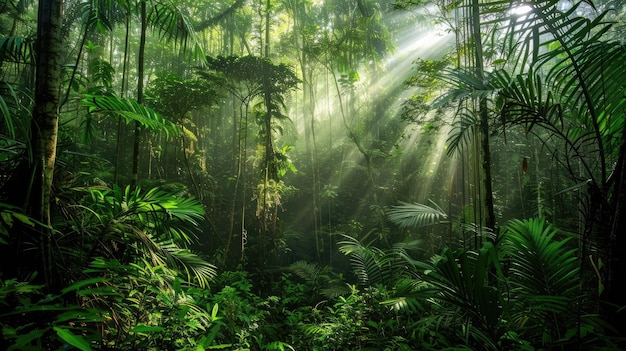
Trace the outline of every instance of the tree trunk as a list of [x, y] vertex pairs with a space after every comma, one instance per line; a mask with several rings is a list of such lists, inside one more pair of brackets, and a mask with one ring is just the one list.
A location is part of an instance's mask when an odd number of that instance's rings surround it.
[[[33, 181], [29, 195], [29, 202], [27, 208], [33, 218], [37, 219], [50, 227], [51, 223], [51, 210], [52, 186], [56, 155], [58, 128], [61, 78], [62, 42], [61, 32], [62, 20], [62, 0], [39, 0], [37, 34], [36, 59], [35, 103], [31, 125], [33, 161], [32, 166]], [[41, 254], [44, 278], [49, 284], [51, 261], [50, 257], [51, 241], [51, 229], [41, 238]]]
[[[481, 142], [482, 175], [485, 195], [484, 196], [484, 203], [486, 214], [484, 224], [487, 229], [495, 234], [495, 219], [492, 187], [491, 164], [489, 136], [489, 122], [488, 117], [487, 102], [485, 97], [479, 97], [479, 109]], [[484, 82], [484, 67], [481, 35], [480, 28], [480, 12], [478, 0], [472, 0], [472, 10], [471, 27], [475, 50], [475, 64], [476, 76], [479, 81]]]
[[[141, 1], [141, 29], [138, 58], [138, 69], [137, 76], [138, 74], [137, 87], [137, 102], [142, 105], [143, 101], [144, 75], [144, 57], [145, 53], [147, 17], [146, 1]], [[133, 157], [132, 172], [131, 187], [135, 187], [139, 180], [139, 156], [141, 136], [142, 128], [140, 123], [136, 120], [134, 131]]]
[[31, 214], [44, 223], [50, 224], [50, 207], [51, 191], [56, 155], [56, 150], [58, 126], [61, 76], [62, 41], [61, 35], [62, 15], [62, 0], [40, 0], [39, 5], [37, 39], [35, 102], [31, 129], [35, 177], [35, 184], [40, 184], [31, 191]]

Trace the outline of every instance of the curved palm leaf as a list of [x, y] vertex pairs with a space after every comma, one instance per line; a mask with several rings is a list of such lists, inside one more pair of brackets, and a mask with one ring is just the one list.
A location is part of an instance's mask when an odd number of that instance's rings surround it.
[[567, 237], [557, 240], [558, 230], [543, 219], [515, 220], [511, 221], [505, 228], [504, 241], [507, 255], [511, 258], [511, 283], [526, 293], [535, 295], [562, 296], [575, 296], [578, 288], [578, 267], [576, 253], [577, 249], [569, 247], [568, 242], [574, 237]]
[[430, 200], [434, 207], [433, 207], [422, 204], [401, 202], [387, 211], [388, 219], [393, 223], [398, 225], [402, 228], [413, 227], [419, 227], [429, 225], [442, 223], [449, 217], [437, 204]]
[[181, 273], [188, 279], [195, 281], [202, 287], [206, 287], [209, 280], [216, 275], [215, 266], [203, 260], [187, 248], [204, 217], [204, 211], [200, 202], [193, 198], [179, 197], [157, 188], [144, 191], [140, 188], [131, 189], [116, 187], [112, 189], [87, 188], [88, 198], [83, 201], [86, 206], [80, 208], [86, 211], [83, 217], [96, 222], [92, 227], [84, 229], [83, 234], [88, 234], [91, 239], [96, 241], [90, 245], [92, 252], [87, 255], [87, 259], [100, 255], [106, 257], [119, 258], [133, 262], [139, 259], [146, 259], [155, 266], [165, 265]]
[[[510, 47], [509, 56], [512, 60], [511, 66], [520, 71], [510, 75], [503, 70], [494, 72], [490, 84], [499, 91], [499, 95], [502, 99], [502, 121], [509, 125], [523, 125], [528, 132], [535, 124], [550, 132], [549, 138], [556, 137], [566, 142], [566, 160], [575, 159], [582, 162], [585, 172], [581, 179], [592, 178], [596, 184], [603, 185], [610, 171], [606, 156], [618, 150], [624, 125], [624, 98], [621, 84], [626, 78], [622, 63], [626, 58], [626, 48], [617, 41], [607, 41], [605, 37], [611, 25], [604, 20], [606, 12], [599, 13], [594, 19], [580, 15], [581, 8], [589, 2], [580, 1], [573, 3], [570, 8], [560, 9], [556, 0], [530, 2], [532, 10], [523, 20], [517, 22], [518, 27], [511, 35], [519, 38], [517, 44]], [[577, 179], [575, 172], [570, 173]]]
[[104, 33], [113, 29], [113, 25], [112, 18], [114, 17], [110, 10], [113, 8], [111, 0], [101, 0], [99, 1], [87, 1], [79, 3], [79, 10], [83, 21], [86, 27], [86, 31], [98, 30], [99, 33]]
[[506, 255], [510, 261], [509, 275], [511, 287], [511, 300], [515, 306], [512, 320], [525, 332], [528, 339], [546, 342], [562, 337], [561, 331], [571, 327], [576, 320], [574, 316], [576, 312], [572, 306], [578, 303], [579, 269], [575, 248], [570, 248], [568, 244], [572, 237], [559, 238], [559, 231], [543, 219], [530, 219], [524, 221], [514, 220], [505, 227], [503, 238], [503, 245]]
[[167, 135], [172, 134], [175, 136], [179, 134], [178, 127], [173, 123], [165, 119], [160, 114], [149, 108], [140, 104], [134, 100], [130, 99], [123, 99], [113, 95], [104, 95], [84, 94], [81, 106], [88, 108], [89, 113], [110, 113], [124, 118], [127, 122], [136, 121], [142, 124], [143, 126], [156, 131], [164, 131]]
[[367, 243], [363, 243], [367, 238], [367, 236], [360, 240], [347, 235], [341, 235], [345, 238], [338, 243], [340, 252], [349, 256], [353, 271], [362, 285], [369, 286], [381, 285], [390, 286], [399, 278], [414, 277], [413, 262], [406, 250], [412, 250], [419, 247], [419, 242], [417, 241], [406, 243], [398, 243], [389, 249], [383, 249], [373, 246], [373, 240]]
[[195, 33], [195, 30], [189, 18], [175, 2], [171, 1], [162, 1], [151, 1], [151, 10], [148, 16], [148, 23], [154, 27], [163, 39], [172, 40], [176, 43], [181, 45], [181, 48], [184, 52], [190, 46], [192, 46], [192, 54], [194, 59], [198, 59], [204, 62], [206, 59], [200, 40]]
[[0, 134], [3, 134], [7, 136], [11, 139], [15, 140], [19, 137], [22, 140], [28, 139], [29, 135], [29, 119], [25, 118], [21, 118], [26, 113], [27, 109], [23, 104], [23, 101], [30, 101], [28, 95], [8, 82], [0, 81], [0, 116], [4, 121], [4, 126], [0, 128]]
[[[432, 263], [420, 262], [414, 263], [421, 274], [421, 280], [416, 280], [413, 284], [403, 283], [402, 287], [408, 294], [402, 298], [396, 298], [388, 303], [407, 303], [413, 298], [427, 298], [439, 303], [439, 313], [442, 318], [449, 318], [450, 322], [444, 324], [445, 328], [456, 330], [465, 329], [467, 334], [457, 336], [460, 340], [469, 338], [491, 350], [498, 350], [497, 345], [505, 330], [507, 303], [498, 284], [502, 281], [504, 276], [498, 254], [492, 243], [486, 241], [479, 251], [469, 251], [461, 249], [455, 251], [445, 248], [441, 255], [433, 257]], [[459, 328], [458, 324], [462, 324], [463, 328]], [[458, 325], [452, 327], [450, 323]]]
[[25, 38], [10, 36], [0, 38], [0, 61], [5, 61], [25, 63], [32, 62], [33, 58], [32, 56], [34, 52], [32, 47], [33, 41]]

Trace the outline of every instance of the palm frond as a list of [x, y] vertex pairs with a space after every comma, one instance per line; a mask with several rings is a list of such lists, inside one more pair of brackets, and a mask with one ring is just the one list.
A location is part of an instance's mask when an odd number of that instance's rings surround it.
[[30, 62], [33, 58], [32, 56], [34, 52], [32, 45], [33, 45], [33, 41], [29, 39], [18, 37], [10, 36], [0, 38], [0, 61], [8, 61], [24, 63]]
[[585, 173], [582, 177], [572, 172], [571, 176], [577, 180], [589, 178], [600, 185], [605, 181], [611, 166], [606, 163], [607, 155], [617, 150], [624, 124], [624, 99], [621, 84], [626, 78], [622, 63], [626, 58], [626, 49], [619, 41], [606, 38], [611, 25], [605, 18], [608, 12], [596, 12], [592, 15], [581, 15], [580, 11], [590, 4], [586, 1], [577, 1], [562, 9], [556, 0], [529, 2], [532, 10], [525, 18], [516, 22], [514, 29], [510, 31], [508, 41], [517, 43], [509, 45], [508, 54], [513, 73], [495, 72], [490, 81], [502, 99], [501, 110], [503, 124], [524, 126], [528, 133], [533, 126], [539, 126], [550, 133], [545, 139], [553, 139], [564, 142], [566, 147], [564, 159], [580, 161]]
[[26, 88], [3, 81], [0, 84], [0, 119], [4, 120], [4, 125], [0, 125], [0, 134], [9, 138], [11, 143], [20, 142], [27, 142], [30, 138], [30, 105], [32, 102], [32, 97], [30, 93]]
[[416, 247], [419, 242], [414, 242], [394, 245], [392, 249], [381, 249], [372, 245], [373, 241], [366, 244], [362, 243], [367, 239], [367, 236], [361, 240], [343, 234], [344, 240], [338, 242], [340, 252], [350, 257], [350, 261], [353, 272], [357, 277], [362, 285], [367, 286], [374, 286], [379, 285], [390, 286], [397, 279], [412, 276], [414, 272], [413, 262], [407, 253], [407, 249]]
[[[559, 237], [559, 231], [543, 219], [530, 219], [526, 220], [514, 220], [505, 227], [503, 238], [503, 247], [510, 262], [509, 276], [511, 287], [511, 301], [514, 306], [512, 320], [520, 327], [526, 329], [527, 336], [549, 343], [558, 338], [568, 319], [573, 320], [575, 311], [570, 307], [578, 302], [579, 268], [576, 255], [576, 249], [570, 248], [569, 243], [572, 237]], [[539, 324], [528, 322], [533, 320], [544, 320]]]
[[490, 242], [486, 242], [480, 250], [476, 251], [457, 250], [453, 251], [447, 249], [430, 264], [423, 263], [419, 264], [424, 273], [423, 279], [434, 286], [438, 291], [438, 298], [456, 308], [472, 320], [474, 325], [482, 331], [493, 337], [500, 332], [501, 317], [505, 301], [499, 289], [492, 284], [491, 273], [496, 274], [496, 282], [504, 276], [495, 248]]
[[447, 147], [446, 152], [448, 156], [453, 155], [459, 151], [467, 149], [471, 146], [476, 134], [477, 127], [479, 126], [479, 117], [472, 111], [464, 109], [458, 113], [454, 121], [446, 141]]
[[116, 115], [123, 118], [128, 122], [136, 121], [145, 127], [157, 131], [162, 131], [167, 134], [178, 135], [179, 133], [178, 127], [173, 123], [167, 120], [157, 112], [131, 99], [123, 99], [113, 95], [104, 95], [84, 94], [81, 106], [86, 107], [89, 113], [108, 113]]
[[295, 262], [290, 265], [287, 269], [306, 281], [310, 283], [312, 282], [316, 282], [321, 274], [327, 270], [325, 270], [317, 264], [301, 260]]
[[387, 211], [388, 219], [393, 223], [398, 225], [402, 228], [413, 227], [419, 227], [427, 225], [437, 224], [441, 223], [449, 217], [437, 204], [430, 200], [432, 207], [424, 204], [401, 202]]
[[506, 226], [503, 239], [505, 244], [506, 253], [511, 259], [511, 267], [510, 271], [512, 284], [525, 293], [537, 296], [541, 295], [552, 296], [572, 296], [578, 290], [578, 274], [579, 268], [577, 263], [576, 248], [571, 248], [568, 244], [572, 237], [557, 238], [559, 231], [543, 219], [513, 220]]
[[111, 8], [112, 7], [110, 3], [108, 4], [104, 1], [87, 1], [79, 4], [81, 15], [86, 27], [87, 32], [96, 30], [100, 33], [105, 33], [111, 31], [113, 27]]
[[194, 59], [198, 59], [203, 62], [207, 59], [202, 46], [201, 41], [196, 34], [192, 23], [188, 15], [182, 12], [182, 8], [172, 1], [158, 1], [152, 3], [152, 9], [148, 16], [148, 21], [157, 31], [162, 39], [171, 40], [181, 47], [184, 52], [191, 46]]
[[186, 280], [189, 282], [195, 282], [202, 288], [207, 288], [211, 279], [217, 275], [217, 267], [207, 262], [194, 253], [187, 249], [181, 248], [177, 245], [171, 242], [166, 242], [159, 245], [165, 255], [167, 262], [171, 267], [175, 267], [186, 273]]

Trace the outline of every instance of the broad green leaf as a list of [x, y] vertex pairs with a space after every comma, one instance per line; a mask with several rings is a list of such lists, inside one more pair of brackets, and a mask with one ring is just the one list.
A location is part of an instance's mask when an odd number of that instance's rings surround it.
[[64, 341], [70, 345], [75, 347], [80, 350], [85, 351], [92, 351], [92, 349], [88, 341], [87, 341], [81, 336], [73, 334], [71, 331], [65, 328], [57, 327], [53, 327], [53, 328], [59, 337]]

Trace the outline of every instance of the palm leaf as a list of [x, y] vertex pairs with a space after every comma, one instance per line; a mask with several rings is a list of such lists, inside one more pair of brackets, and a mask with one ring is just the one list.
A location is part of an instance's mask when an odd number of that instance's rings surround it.
[[514, 220], [506, 226], [503, 236], [503, 247], [510, 262], [509, 277], [510, 278], [512, 302], [514, 306], [512, 317], [513, 321], [527, 333], [529, 339], [543, 340], [547, 342], [559, 337], [562, 329], [567, 327], [567, 321], [574, 321], [576, 311], [571, 307], [578, 303], [579, 268], [576, 255], [576, 249], [570, 248], [568, 244], [572, 237], [559, 238], [559, 231], [543, 219], [530, 219], [528, 220]]
[[597, 184], [603, 184], [606, 180], [610, 165], [606, 163], [607, 155], [617, 150], [623, 127], [624, 98], [621, 84], [626, 78], [622, 63], [626, 58], [626, 49], [619, 41], [607, 41], [605, 37], [611, 25], [605, 19], [607, 12], [601, 12], [593, 18], [582, 16], [578, 12], [589, 2], [581, 1], [574, 2], [571, 7], [561, 9], [557, 0], [531, 2], [532, 11], [509, 32], [509, 42], [517, 42], [509, 46], [508, 57], [512, 60], [511, 65], [515, 70], [510, 76], [502, 72], [495, 72], [491, 83], [503, 99], [501, 113], [504, 124], [525, 126], [527, 133], [534, 126], [539, 126], [550, 133], [543, 139], [547, 142], [551, 138], [565, 142], [566, 148], [564, 157], [569, 165], [574, 160], [580, 162], [586, 174], [581, 177], [571, 170], [571, 175], [578, 180], [590, 178]]
[[492, 283], [501, 281], [504, 276], [495, 247], [489, 242], [485, 242], [484, 246], [479, 251], [469, 251], [461, 249], [455, 251], [445, 248], [441, 255], [434, 257], [432, 263], [421, 262], [416, 264], [422, 274], [422, 279], [432, 287], [433, 291], [426, 289], [425, 293], [436, 294], [432, 297], [442, 303], [442, 308], [447, 308], [453, 313], [462, 317], [460, 321], [469, 321], [469, 323], [462, 322], [466, 326], [470, 325], [475, 329], [471, 336], [482, 343], [488, 341], [496, 344], [503, 331], [503, 315], [507, 304], [499, 287]]
[[209, 285], [209, 281], [217, 275], [217, 268], [212, 264], [204, 260], [194, 253], [187, 249], [181, 248], [177, 245], [171, 242], [159, 243], [159, 245], [169, 267], [175, 267], [186, 274], [186, 280], [190, 282], [195, 282], [202, 288], [207, 288]]
[[134, 121], [138, 122], [145, 127], [157, 131], [163, 131], [167, 134], [179, 135], [179, 130], [175, 124], [165, 119], [158, 113], [151, 109], [140, 104], [134, 100], [130, 99], [124, 99], [111, 95], [102, 95], [84, 94], [81, 106], [88, 108], [88, 113], [110, 113], [124, 118], [127, 123]]
[[512, 284], [525, 293], [533, 295], [560, 296], [574, 296], [578, 288], [578, 266], [575, 248], [568, 247], [568, 243], [573, 237], [567, 237], [557, 240], [557, 235], [559, 231], [550, 224], [546, 223], [545, 219], [531, 219], [527, 220], [514, 220], [506, 226], [504, 237], [506, 252], [511, 259], [511, 268]]
[[113, 22], [111, 22], [112, 16], [111, 10], [112, 8], [111, 0], [107, 0], [103, 1], [89, 1], [83, 2], [78, 5], [80, 10], [81, 15], [86, 27], [86, 31], [92, 32], [95, 30], [102, 34], [113, 30]]
[[183, 13], [181, 7], [172, 1], [162, 0], [151, 3], [152, 7], [148, 17], [148, 21], [158, 32], [162, 39], [171, 40], [180, 45], [184, 52], [191, 45], [194, 59], [200, 59], [203, 63], [206, 59], [200, 40], [196, 34], [190, 19], [185, 13]]
[[292, 272], [309, 283], [318, 283], [320, 276], [328, 272], [328, 270], [326, 267], [322, 268], [319, 264], [308, 262], [300, 260], [293, 263], [287, 268], [290, 272]]
[[401, 202], [387, 211], [388, 219], [393, 223], [398, 225], [402, 228], [413, 227], [417, 227], [441, 223], [448, 218], [447, 214], [434, 202], [430, 201], [433, 207], [424, 204]]
[[7, 61], [23, 63], [27, 63], [32, 61], [32, 56], [34, 52], [32, 47], [33, 43], [31, 40], [19, 37], [8, 36], [6, 37], [0, 38], [0, 61]]

